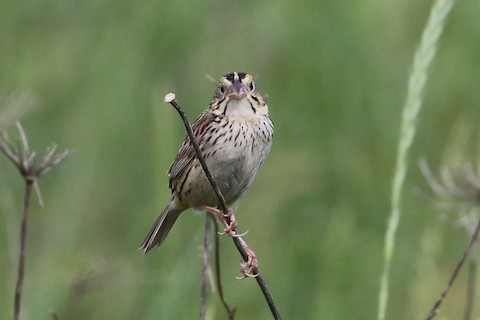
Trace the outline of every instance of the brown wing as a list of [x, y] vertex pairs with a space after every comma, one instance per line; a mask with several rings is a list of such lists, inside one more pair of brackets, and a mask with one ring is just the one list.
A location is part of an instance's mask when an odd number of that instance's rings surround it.
[[[172, 181], [174, 181], [176, 177], [181, 175], [189, 165], [196, 157], [195, 151], [188, 134], [177, 154], [177, 155], [168, 172], [169, 182], [170, 188], [172, 188]], [[204, 112], [195, 122], [192, 126], [193, 133], [197, 139], [197, 143], [202, 147], [204, 141], [203, 137], [209, 126], [216, 116], [211, 113], [206, 113]]]

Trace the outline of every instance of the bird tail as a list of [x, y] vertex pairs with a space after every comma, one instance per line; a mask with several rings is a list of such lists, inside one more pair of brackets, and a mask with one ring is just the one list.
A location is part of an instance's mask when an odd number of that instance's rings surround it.
[[173, 226], [181, 212], [185, 210], [181, 209], [178, 209], [172, 200], [157, 219], [141, 244], [139, 249], [145, 254], [154, 247], [158, 245], [159, 246], [163, 243], [169, 232]]

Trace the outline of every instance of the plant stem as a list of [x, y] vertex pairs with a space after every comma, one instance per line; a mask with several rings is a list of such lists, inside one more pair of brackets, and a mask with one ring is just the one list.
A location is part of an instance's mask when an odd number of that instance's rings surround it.
[[13, 316], [14, 320], [18, 320], [20, 316], [21, 301], [23, 284], [25, 273], [25, 257], [29, 208], [32, 189], [36, 190], [41, 206], [42, 202], [38, 186], [38, 178], [43, 174], [47, 172], [60, 163], [68, 156], [69, 152], [65, 149], [61, 154], [56, 154], [57, 147], [54, 143], [48, 147], [41, 163], [37, 167], [35, 164], [35, 152], [30, 151], [28, 143], [27, 137], [20, 123], [18, 121], [16, 125], [19, 132], [20, 140], [17, 148], [14, 148], [8, 137], [7, 133], [0, 127], [0, 153], [3, 153], [16, 167], [22, 176], [25, 183], [24, 203], [20, 231], [20, 243], [19, 254], [18, 273], [14, 296], [14, 305]]
[[446, 287], [432, 308], [429, 312], [425, 320], [430, 320], [434, 318], [437, 314], [440, 307], [454, 282], [457, 277], [467, 258], [476, 243], [479, 236], [480, 230], [480, 220], [479, 220], [469, 243], [465, 250], [463, 255], [457, 264], [452, 273]]
[[209, 263], [210, 253], [210, 243], [211, 217], [208, 215], [206, 215], [205, 225], [205, 229], [203, 245], [202, 254], [202, 279], [201, 294], [200, 313], [199, 320], [206, 320], [207, 303], [208, 297], [208, 286], [210, 275]]
[[33, 188], [34, 180], [27, 177], [25, 179], [25, 188], [23, 210], [20, 233], [20, 246], [18, 268], [18, 272], [16, 286], [15, 290], [14, 305], [14, 320], [18, 320], [20, 315], [21, 300], [22, 294], [24, 276], [25, 266], [25, 255], [26, 245], [27, 231], [27, 227], [29, 212], [29, 207], [32, 189]]
[[221, 277], [220, 256], [219, 228], [217, 222], [211, 214], [207, 212], [207, 214], [212, 220], [214, 226], [215, 236], [214, 240], [215, 252], [215, 262], [216, 284], [220, 299], [228, 316], [228, 320], [233, 320], [234, 318], [236, 309], [230, 307], [226, 300], [224, 293], [223, 288]]
[[385, 235], [384, 256], [384, 262], [383, 271], [381, 276], [379, 297], [378, 320], [384, 320], [388, 301], [390, 269], [395, 245], [395, 239], [401, 215], [401, 210], [400, 206], [402, 197], [402, 191], [408, 167], [408, 159], [409, 151], [415, 135], [417, 117], [422, 105], [423, 92], [427, 81], [428, 74], [428, 70], [435, 56], [438, 39], [442, 33], [445, 21], [453, 5], [454, 0], [436, 0], [432, 7], [429, 18], [423, 32], [419, 48], [415, 51], [413, 66], [408, 83], [407, 98], [402, 114], [400, 138], [397, 153], [396, 166], [392, 184], [391, 205], [391, 210]]

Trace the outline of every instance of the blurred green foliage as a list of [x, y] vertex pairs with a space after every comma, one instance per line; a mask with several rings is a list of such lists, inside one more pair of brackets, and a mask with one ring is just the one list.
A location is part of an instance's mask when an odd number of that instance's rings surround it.
[[[0, 122], [15, 136], [13, 121], [20, 117], [33, 149], [39, 151], [52, 141], [74, 150], [69, 160], [40, 180], [46, 208], [33, 204], [29, 228], [23, 310], [23, 319], [48, 319], [52, 310], [62, 319], [196, 319], [199, 311], [201, 272], [200, 249], [204, 220], [202, 216], [184, 213], [162, 248], [143, 257], [136, 248], [170, 196], [165, 173], [185, 134], [180, 120], [173, 109], [162, 102], [164, 94], [173, 90], [192, 120], [208, 105], [215, 87], [204, 75], [216, 78], [230, 71], [245, 71], [258, 76], [257, 84], [267, 96], [276, 131], [272, 153], [253, 185], [236, 208], [241, 230], [250, 230], [246, 239], [260, 258], [260, 267], [285, 319], [375, 319], [377, 310], [379, 281], [383, 260], [383, 243], [401, 114], [413, 53], [430, 10], [431, 1], [184, 1], [61, 1], [3, 0], [0, 4]], [[424, 156], [432, 166], [478, 160], [478, 142], [480, 51], [479, 2], [468, 0], [457, 3], [447, 23], [431, 73], [413, 147], [392, 274], [388, 319], [418, 319], [424, 317], [444, 286], [467, 241], [465, 233], [454, 225], [455, 215], [442, 213], [413, 192], [416, 188], [429, 193], [416, 161]], [[0, 319], [11, 319], [23, 187], [21, 179], [4, 157], [0, 159]], [[237, 307], [237, 319], [268, 319], [271, 315], [254, 280], [237, 281], [239, 257], [229, 238], [221, 237], [224, 287], [228, 301]], [[466, 282], [462, 274], [441, 310], [444, 318], [459, 319], [463, 311]], [[209, 319], [225, 319], [225, 313], [214, 293], [209, 302]], [[33, 106], [20, 115], [27, 100]]]

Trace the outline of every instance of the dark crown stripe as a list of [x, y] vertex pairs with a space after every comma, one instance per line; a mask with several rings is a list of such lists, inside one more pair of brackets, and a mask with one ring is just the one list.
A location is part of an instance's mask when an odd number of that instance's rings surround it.
[[231, 72], [233, 73], [226, 74], [224, 77], [229, 81], [233, 83], [235, 80], [240, 81], [245, 78], [247, 74], [243, 72]]

